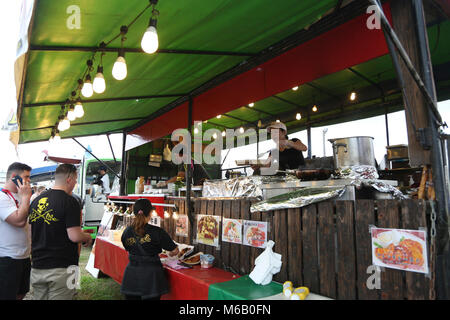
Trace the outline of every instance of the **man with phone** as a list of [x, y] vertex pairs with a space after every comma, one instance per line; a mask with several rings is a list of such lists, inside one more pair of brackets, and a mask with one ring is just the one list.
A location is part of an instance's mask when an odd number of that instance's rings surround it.
[[81, 210], [79, 202], [72, 196], [72, 192], [77, 182], [77, 168], [71, 164], [60, 164], [55, 171], [55, 183], [53, 188], [44, 192], [34, 199], [30, 207], [29, 221], [32, 227], [32, 257], [31, 284], [33, 288], [33, 299], [38, 300], [72, 300], [76, 292], [76, 287], [69, 284], [74, 270], [77, 269], [79, 260], [78, 243], [88, 246], [92, 243], [91, 234], [81, 231], [80, 214]]
[[30, 253], [29, 226], [27, 220], [31, 194], [30, 177], [31, 167], [23, 163], [15, 162], [9, 166], [7, 170], [6, 181], [4, 187], [0, 189], [0, 300], [19, 300], [23, 298], [29, 290], [30, 282]]

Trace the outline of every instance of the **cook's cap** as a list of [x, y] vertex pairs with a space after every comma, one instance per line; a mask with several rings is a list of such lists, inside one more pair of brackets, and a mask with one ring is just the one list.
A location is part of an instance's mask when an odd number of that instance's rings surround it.
[[287, 132], [287, 128], [285, 124], [281, 122], [273, 122], [266, 128], [268, 131], [272, 128], [277, 129], [281, 129], [285, 131], [286, 132]]

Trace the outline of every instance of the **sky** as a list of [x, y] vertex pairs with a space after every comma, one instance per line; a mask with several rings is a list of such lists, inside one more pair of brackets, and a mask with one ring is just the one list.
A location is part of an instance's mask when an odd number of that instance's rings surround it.
[[[20, 1], [9, 1], [0, 12], [0, 29], [8, 32], [2, 32], [2, 49], [0, 53], [0, 90], [2, 98], [2, 104], [0, 104], [0, 128], [6, 120], [10, 109], [16, 107], [16, 90], [14, 82], [14, 63], [16, 56], [16, 49], [19, 31]], [[45, 155], [42, 151], [47, 150], [50, 155], [65, 157], [82, 158], [86, 151], [71, 139], [64, 139], [57, 145], [45, 142], [22, 144], [16, 149], [9, 139], [9, 132], [0, 130], [0, 150], [2, 150], [2, 157], [0, 157], [0, 172], [5, 171], [10, 164], [15, 161], [23, 162], [34, 168], [52, 164], [43, 161]], [[372, 118], [334, 125], [326, 127], [327, 131], [325, 137], [325, 156], [332, 156], [331, 144], [327, 139], [354, 136], [374, 136], [374, 149], [376, 158], [379, 163], [386, 152], [386, 136], [384, 115]], [[94, 154], [100, 158], [111, 158], [114, 154], [117, 158], [121, 158], [122, 146], [122, 134], [110, 135], [113, 151], [111, 150], [107, 139], [105, 135], [97, 137], [85, 137], [76, 139], [86, 147], [90, 146]], [[388, 114], [390, 145], [407, 144], [407, 135], [404, 111]], [[256, 159], [256, 144], [239, 148], [234, 148], [228, 155], [222, 168], [236, 167], [235, 160], [250, 159]], [[323, 137], [323, 127], [312, 128], [312, 154], [318, 157], [324, 156], [323, 149], [324, 142]], [[438, 103], [438, 108], [444, 121], [450, 124], [450, 100]], [[307, 140], [306, 130], [288, 135], [292, 138], [298, 138], [306, 144]], [[259, 143], [259, 153], [269, 150], [274, 144], [270, 141]], [[228, 150], [221, 152], [224, 158]], [[450, 132], [448, 128], [445, 132]]]

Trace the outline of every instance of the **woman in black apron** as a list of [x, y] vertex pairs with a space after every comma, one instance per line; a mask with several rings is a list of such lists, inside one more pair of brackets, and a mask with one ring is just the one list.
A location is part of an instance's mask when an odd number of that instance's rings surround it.
[[150, 201], [146, 199], [140, 199], [135, 202], [133, 209], [135, 218], [131, 226], [127, 227], [123, 233], [121, 240], [124, 247], [129, 252], [129, 262], [125, 270], [121, 288], [121, 292], [127, 300], [159, 300], [162, 295], [169, 292], [168, 283], [158, 254], [164, 249], [171, 252], [168, 254], [171, 256], [178, 254], [178, 247], [164, 230], [158, 227], [148, 224], [153, 207]]

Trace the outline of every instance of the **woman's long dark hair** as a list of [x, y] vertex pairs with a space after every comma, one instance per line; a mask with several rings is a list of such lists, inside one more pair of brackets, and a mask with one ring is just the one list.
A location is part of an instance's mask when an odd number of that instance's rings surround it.
[[132, 227], [133, 227], [135, 233], [140, 236], [143, 237], [145, 233], [145, 229], [144, 228], [147, 223], [146, 220], [148, 217], [153, 207], [151, 203], [148, 199], [139, 199], [134, 203], [133, 207], [133, 211], [135, 216], [135, 218], [132, 223]]

